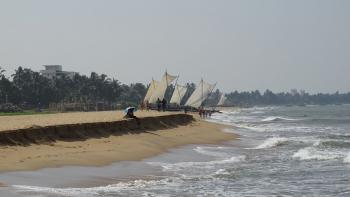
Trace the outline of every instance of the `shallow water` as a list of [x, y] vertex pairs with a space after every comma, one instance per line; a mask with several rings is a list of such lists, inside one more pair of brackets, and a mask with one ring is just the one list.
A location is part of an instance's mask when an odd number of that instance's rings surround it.
[[337, 106], [276, 107], [251, 108], [234, 111], [227, 110], [221, 114], [215, 114], [208, 120], [234, 126], [234, 129], [226, 129], [225, 132], [234, 132], [240, 134], [240, 140], [233, 141], [218, 145], [197, 145], [187, 146], [172, 150], [164, 154], [138, 162], [123, 162], [104, 167], [95, 168], [77, 167], [69, 167], [28, 172], [5, 173], [0, 175], [1, 180], [11, 186], [0, 190], [14, 196], [350, 196], [350, 105]]

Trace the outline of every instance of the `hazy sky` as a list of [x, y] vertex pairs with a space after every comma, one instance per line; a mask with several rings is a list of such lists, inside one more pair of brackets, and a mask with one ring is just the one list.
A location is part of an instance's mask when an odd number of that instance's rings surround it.
[[344, 0], [255, 0], [213, 0], [209, 1], [203, 0], [143, 0], [137, 1], [97, 0], [0, 0], [0, 66], [10, 71], [19, 66], [29, 67], [35, 70], [40, 70], [44, 64], [62, 64], [65, 70], [71, 70], [86, 74], [92, 71], [108, 74], [124, 83], [139, 82], [148, 83], [152, 77], [159, 79], [166, 68], [172, 74], [180, 74], [180, 83], [191, 81], [198, 82], [202, 77], [209, 82], [218, 82], [218, 87], [224, 91], [239, 90], [264, 90], [268, 88], [274, 91], [288, 91], [292, 88], [303, 89], [312, 92], [346, 92], [350, 90], [350, 1]]

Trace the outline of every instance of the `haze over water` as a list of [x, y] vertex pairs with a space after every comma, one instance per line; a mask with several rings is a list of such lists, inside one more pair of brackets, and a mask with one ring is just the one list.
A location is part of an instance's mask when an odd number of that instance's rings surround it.
[[[66, 168], [28, 173], [17, 172], [17, 178], [10, 180], [9, 175], [0, 175], [1, 179], [13, 183], [11, 192], [16, 196], [118, 196], [282, 196], [350, 196], [350, 132], [350, 105], [334, 106], [278, 107], [247, 108], [236, 112], [228, 109], [222, 114], [214, 114], [210, 121], [233, 125], [234, 129], [227, 129], [226, 131], [240, 134], [240, 139], [219, 145], [195, 145], [178, 148], [156, 157], [137, 162], [131, 162], [117, 163], [111, 166], [96, 168]], [[98, 187], [77, 186], [69, 177], [82, 177], [83, 172], [89, 172], [84, 177], [85, 181], [91, 179], [101, 183]], [[59, 176], [60, 172], [66, 172], [62, 183], [44, 183], [40, 183], [40, 175], [51, 176]], [[110, 184], [106, 184], [96, 177], [108, 177]], [[39, 179], [36, 183], [29, 185], [28, 178]]]

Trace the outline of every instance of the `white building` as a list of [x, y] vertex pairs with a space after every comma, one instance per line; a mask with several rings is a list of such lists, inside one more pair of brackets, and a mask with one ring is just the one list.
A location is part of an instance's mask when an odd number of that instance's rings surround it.
[[62, 70], [62, 65], [44, 65], [45, 69], [40, 71], [41, 75], [47, 78], [51, 79], [58, 78], [64, 75], [72, 79], [75, 75], [75, 74], [79, 74], [77, 72], [65, 71]]

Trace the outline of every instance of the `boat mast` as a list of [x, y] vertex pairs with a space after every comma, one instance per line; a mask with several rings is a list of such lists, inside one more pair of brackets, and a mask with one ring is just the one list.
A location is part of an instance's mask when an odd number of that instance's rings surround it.
[[204, 102], [203, 97], [203, 93], [204, 95], [203, 90], [203, 85], [204, 81], [203, 83], [203, 78], [201, 78], [201, 99], [202, 101], [201, 106], [203, 106], [203, 100]]

